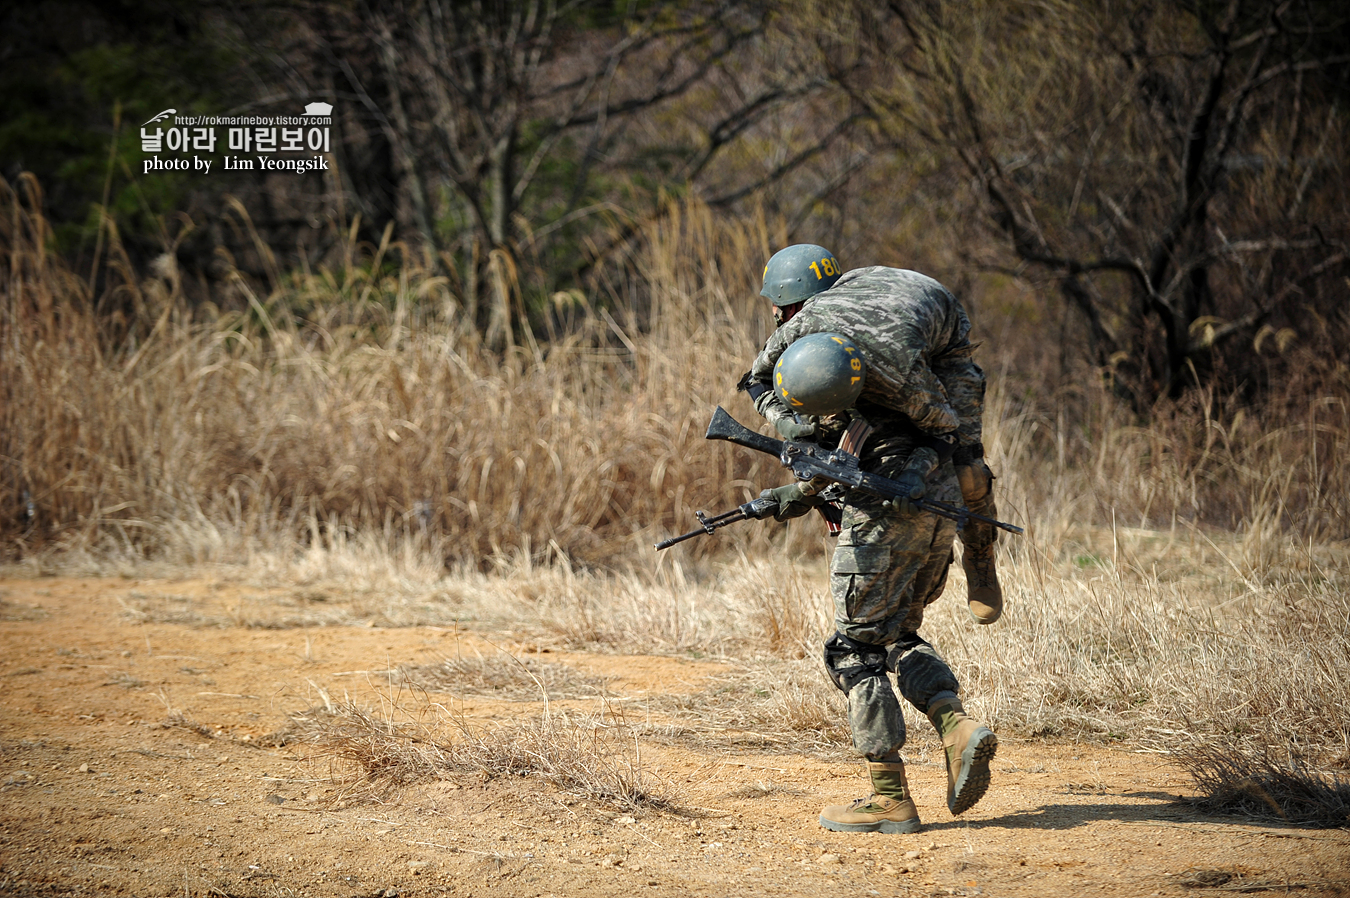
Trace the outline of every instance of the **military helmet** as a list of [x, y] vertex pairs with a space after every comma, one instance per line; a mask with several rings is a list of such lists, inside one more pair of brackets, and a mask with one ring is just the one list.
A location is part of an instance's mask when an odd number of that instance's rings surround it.
[[774, 306], [782, 307], [801, 302], [833, 286], [842, 273], [842, 269], [832, 253], [823, 247], [811, 244], [798, 244], [784, 248], [773, 255], [765, 266], [761, 295], [770, 299]]
[[773, 379], [775, 392], [794, 412], [809, 415], [827, 415], [841, 412], [854, 404], [863, 389], [867, 365], [860, 349], [848, 337], [835, 333], [813, 333], [802, 337], [790, 344], [780, 356], [775, 366]]

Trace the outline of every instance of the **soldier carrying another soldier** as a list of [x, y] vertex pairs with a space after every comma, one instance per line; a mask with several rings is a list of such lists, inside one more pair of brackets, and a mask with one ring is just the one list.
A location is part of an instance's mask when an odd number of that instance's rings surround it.
[[[788, 440], [837, 445], [858, 456], [863, 469], [905, 484], [910, 498], [964, 503], [972, 512], [995, 518], [991, 474], [983, 458], [981, 419], [986, 379], [972, 357], [968, 317], [954, 296], [936, 280], [913, 271], [873, 266], [844, 273], [831, 252], [817, 245], [793, 245], [776, 253], [765, 268], [762, 294], [771, 300], [777, 327], [739, 386], [750, 394], [757, 410]], [[906, 503], [851, 488], [843, 493], [842, 526], [830, 568], [837, 632], [824, 643], [825, 664], [832, 681], [847, 695], [854, 748], [865, 758], [873, 793], [850, 804], [825, 807], [820, 816], [821, 826], [838, 831], [916, 832], [920, 825], [900, 754], [906, 736], [904, 719], [887, 671], [895, 674], [900, 694], [931, 720], [947, 753], [949, 810], [960, 815], [985, 794], [997, 745], [996, 734], [966, 717], [955, 676], [933, 647], [918, 635], [925, 608], [943, 593], [958, 523]], [[1002, 596], [993, 567], [994, 526], [970, 520], [962, 532], [964, 565], [970, 586], [968, 609], [980, 624], [992, 624], [1002, 613]], [[763, 492], [778, 502], [778, 520], [795, 517], [826, 501], [818, 494], [824, 482], [793, 483]]]

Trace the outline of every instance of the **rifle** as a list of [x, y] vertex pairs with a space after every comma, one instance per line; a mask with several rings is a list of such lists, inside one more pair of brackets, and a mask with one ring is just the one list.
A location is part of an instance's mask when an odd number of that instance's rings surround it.
[[[676, 537], [666, 539], [656, 544], [655, 549], [661, 550], [693, 537], [705, 534], [712, 534], [716, 529], [747, 519], [761, 519], [774, 516], [779, 511], [779, 503], [771, 497], [762, 497], [741, 505], [733, 510], [708, 518], [703, 511], [696, 511], [695, 515], [703, 526]], [[815, 507], [829, 527], [830, 536], [839, 534], [842, 515], [840, 508], [831, 501]]]
[[928, 512], [956, 521], [963, 527], [968, 520], [977, 520], [1016, 534], [1024, 533], [1022, 528], [974, 513], [963, 507], [925, 498], [910, 499], [907, 492], [895, 481], [860, 469], [858, 457], [842, 450], [828, 450], [813, 443], [782, 441], [751, 431], [718, 406], [705, 435], [707, 439], [724, 440], [778, 457], [783, 466], [789, 468], [799, 481], [808, 481], [818, 476], [847, 487], [856, 488], [887, 499], [902, 499]]
[[734, 510], [710, 517], [700, 510], [695, 513], [702, 527], [676, 537], [666, 539], [656, 544], [655, 549], [659, 551], [683, 541], [706, 533], [711, 534], [718, 528], [747, 519], [760, 519], [771, 516], [778, 511], [779, 503], [774, 498], [762, 497], [739, 506]]

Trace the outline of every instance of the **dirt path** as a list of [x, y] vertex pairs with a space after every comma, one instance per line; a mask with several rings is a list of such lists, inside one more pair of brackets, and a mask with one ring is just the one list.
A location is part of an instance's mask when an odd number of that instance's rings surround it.
[[[847, 835], [823, 831], [815, 822], [820, 806], [865, 792], [858, 764], [760, 749], [741, 740], [658, 740], [642, 747], [642, 762], [679, 805], [673, 812], [617, 813], [535, 781], [423, 781], [379, 802], [343, 797], [352, 771], [301, 746], [269, 747], [294, 713], [343, 695], [378, 706], [372, 671], [438, 661], [486, 636], [515, 652], [510, 636], [449, 628], [279, 627], [243, 627], [239, 590], [198, 581], [0, 580], [0, 895], [407, 896], [738, 895], [1196, 895], [1275, 892], [1309, 895], [1350, 895], [1350, 833], [1268, 826], [1197, 816], [1174, 800], [1188, 790], [1184, 776], [1162, 757], [1100, 747], [1003, 739], [989, 796], [959, 820], [944, 809], [945, 778], [926, 737], [906, 750], [925, 829], [915, 836]], [[553, 652], [549, 660], [605, 681], [607, 692], [641, 708], [643, 698], [694, 695], [728, 669], [711, 661]], [[445, 698], [467, 717], [506, 719], [540, 713], [531, 703]], [[135, 609], [156, 600], [162, 612], [149, 621]]]

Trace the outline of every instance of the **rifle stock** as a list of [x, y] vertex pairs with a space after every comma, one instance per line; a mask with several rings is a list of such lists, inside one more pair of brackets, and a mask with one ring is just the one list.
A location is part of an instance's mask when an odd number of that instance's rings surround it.
[[708, 440], [722, 440], [732, 442], [776, 457], [782, 454], [783, 442], [763, 435], [749, 429], [736, 420], [719, 405], [715, 411], [705, 436]]

